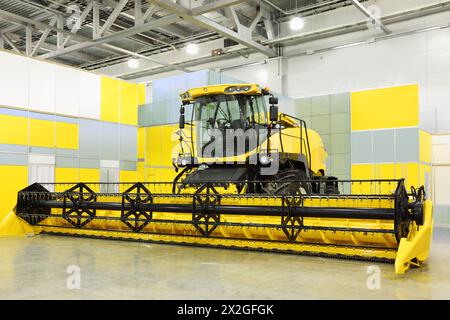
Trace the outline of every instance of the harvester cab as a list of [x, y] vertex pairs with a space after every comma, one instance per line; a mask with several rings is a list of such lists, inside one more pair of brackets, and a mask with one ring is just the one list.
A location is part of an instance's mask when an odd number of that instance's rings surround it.
[[431, 241], [433, 221], [431, 200], [427, 200], [424, 187], [408, 190], [404, 179], [380, 180], [340, 180], [326, 175], [326, 153], [321, 138], [300, 119], [279, 113], [276, 98], [267, 90], [253, 84], [208, 86], [189, 90], [181, 95], [179, 131], [179, 150], [173, 164], [180, 170], [174, 181], [156, 182], [115, 183], [111, 188], [105, 188], [102, 183], [35, 183], [19, 192], [16, 209], [5, 221], [12, 228], [24, 223], [36, 233], [207, 246], [280, 252], [373, 261], [394, 262], [396, 273], [403, 273], [411, 266], [421, 266], [427, 258]]
[[[262, 88], [256, 84], [229, 85], [215, 85], [192, 89], [181, 94], [182, 105], [180, 109], [179, 137], [180, 145], [178, 157], [173, 161], [176, 169], [183, 169], [174, 181], [183, 181], [186, 186], [208, 182], [260, 180], [264, 181], [258, 190], [248, 189], [241, 191], [252, 193], [280, 194], [288, 190], [297, 189], [290, 181], [307, 180], [328, 181], [326, 193], [338, 193], [334, 177], [325, 176], [326, 168], [325, 161], [327, 155], [320, 136], [314, 131], [307, 128], [305, 121], [278, 111], [278, 98], [272, 95], [267, 88]], [[308, 193], [319, 193], [318, 184], [304, 182], [302, 191]], [[186, 122], [186, 109], [189, 105], [190, 114], [189, 122]], [[271, 182], [275, 180], [279, 182], [276, 188]], [[266, 99], [269, 103], [269, 111], [266, 105]]]

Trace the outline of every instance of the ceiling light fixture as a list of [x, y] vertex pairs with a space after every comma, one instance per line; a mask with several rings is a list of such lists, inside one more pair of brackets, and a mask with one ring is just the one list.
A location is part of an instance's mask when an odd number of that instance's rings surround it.
[[189, 43], [185, 48], [186, 52], [191, 55], [194, 55], [198, 53], [199, 49], [197, 45], [193, 43]]
[[303, 29], [304, 25], [304, 21], [301, 17], [297, 16], [295, 17], [293, 17], [289, 22], [289, 23], [291, 30], [293, 30], [297, 31]]
[[128, 63], [128, 67], [135, 69], [139, 67], [139, 63], [138, 59], [132, 58], [130, 59], [129, 59], [127, 63]]

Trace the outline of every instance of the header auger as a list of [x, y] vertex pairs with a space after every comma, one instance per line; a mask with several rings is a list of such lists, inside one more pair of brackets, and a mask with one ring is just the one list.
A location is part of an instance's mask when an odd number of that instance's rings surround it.
[[[270, 95], [269, 91], [256, 85], [239, 84], [202, 87], [181, 94], [183, 105], [180, 110], [180, 147], [173, 163], [179, 173], [173, 182], [118, 183], [106, 188], [100, 183], [33, 184], [18, 193], [16, 215], [33, 227], [36, 233], [89, 237], [268, 251], [385, 262], [394, 262], [396, 273], [403, 273], [411, 266], [420, 266], [427, 259], [432, 233], [432, 204], [425, 196], [424, 188], [406, 190], [404, 179], [392, 180], [339, 180], [326, 174], [326, 152], [319, 134], [307, 128], [305, 122], [294, 117], [278, 113], [277, 98], [269, 97], [270, 111], [266, 110], [264, 95]], [[188, 123], [186, 116], [188, 106], [192, 106], [192, 112]], [[113, 193], [99, 190], [118, 190]]]

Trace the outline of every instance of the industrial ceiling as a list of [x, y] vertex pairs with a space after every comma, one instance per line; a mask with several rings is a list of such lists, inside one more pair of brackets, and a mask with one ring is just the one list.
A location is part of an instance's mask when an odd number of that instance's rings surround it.
[[[114, 65], [126, 61], [132, 57], [149, 60], [161, 66], [161, 70], [174, 69], [185, 71], [182, 63], [174, 64], [164, 61], [154, 60], [154, 55], [179, 49], [190, 43], [200, 43], [223, 38], [242, 45], [249, 52], [259, 52], [268, 57], [280, 56], [280, 47], [298, 43], [299, 39], [290, 37], [282, 38], [277, 32], [277, 25], [295, 15], [305, 17], [348, 6], [354, 6], [369, 19], [376, 21], [386, 35], [391, 33], [383, 17], [379, 20], [365, 9], [363, 0], [263, 0], [259, 1], [219, 0], [43, 0], [0, 0], [0, 47], [27, 56], [50, 60], [88, 70], [94, 70]], [[438, 10], [450, 10], [450, 3], [443, 4]], [[190, 61], [191, 57], [186, 56], [185, 64]], [[428, 12], [421, 11], [422, 16]]]

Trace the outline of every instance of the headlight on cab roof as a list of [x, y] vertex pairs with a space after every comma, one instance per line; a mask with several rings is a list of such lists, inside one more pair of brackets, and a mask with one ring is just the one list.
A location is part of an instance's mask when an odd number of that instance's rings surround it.
[[224, 91], [227, 93], [237, 92], [248, 91], [251, 89], [251, 86], [229, 86], [231, 87], [227, 87]]
[[189, 99], [191, 96], [189, 92], [185, 92], [185, 93], [180, 94], [181, 99], [186, 100], [184, 99]]

